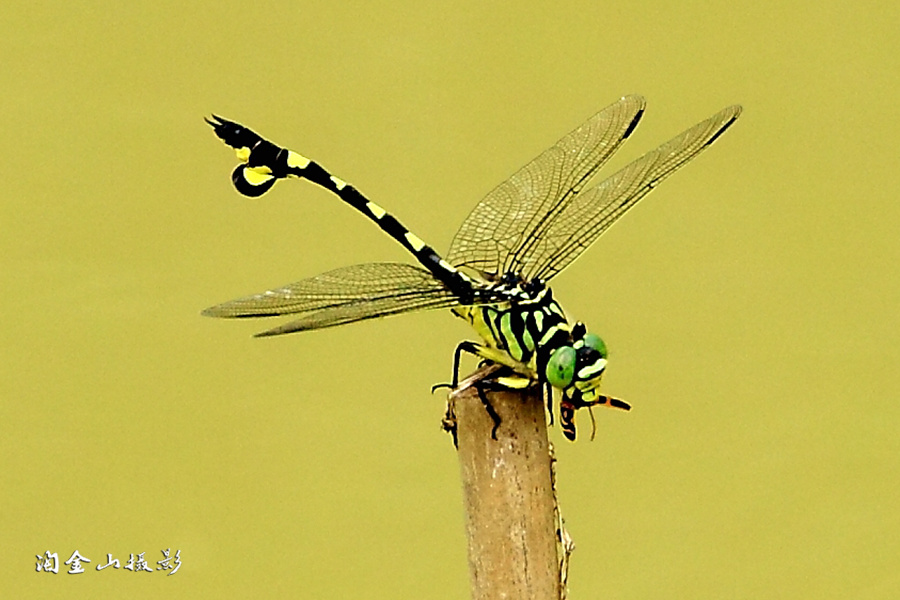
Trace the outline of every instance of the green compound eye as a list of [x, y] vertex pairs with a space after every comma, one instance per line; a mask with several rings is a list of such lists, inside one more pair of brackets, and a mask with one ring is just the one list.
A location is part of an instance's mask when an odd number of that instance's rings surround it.
[[598, 335], [591, 333], [585, 335], [583, 339], [585, 346], [592, 348], [599, 352], [602, 358], [606, 359], [608, 356], [607, 348], [604, 342]]
[[571, 383], [574, 377], [576, 362], [576, 352], [574, 348], [570, 346], [562, 346], [553, 352], [547, 364], [545, 373], [548, 381], [552, 386], [562, 389], [568, 387]]

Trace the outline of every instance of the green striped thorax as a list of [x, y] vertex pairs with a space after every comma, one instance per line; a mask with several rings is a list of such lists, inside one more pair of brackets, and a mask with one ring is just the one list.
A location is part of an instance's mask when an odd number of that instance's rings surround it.
[[[551, 290], [541, 280], [523, 281], [513, 274], [506, 274], [491, 289], [497, 296], [508, 298], [507, 302], [475, 306], [455, 307], [454, 312], [467, 320], [489, 347], [502, 351], [512, 359], [512, 366], [520, 371], [529, 370], [534, 378], [545, 381], [563, 392], [563, 401], [576, 408], [605, 403], [607, 397], [599, 395], [599, 385], [606, 366], [608, 353], [605, 343], [598, 335], [587, 332], [583, 322], [570, 326], [561, 307], [553, 298]], [[495, 359], [497, 355], [492, 353], [488, 358]]]

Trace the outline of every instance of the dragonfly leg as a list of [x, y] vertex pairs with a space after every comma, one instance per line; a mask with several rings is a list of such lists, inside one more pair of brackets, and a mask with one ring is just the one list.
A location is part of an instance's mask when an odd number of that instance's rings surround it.
[[[481, 380], [473, 383], [472, 385], [475, 389], [486, 411], [491, 418], [493, 423], [491, 436], [494, 440], [498, 439], [496, 433], [502, 421], [501, 416], [497, 413], [486, 394], [486, 390], [493, 389], [486, 380]], [[447, 404], [444, 416], [441, 421], [442, 429], [451, 435], [453, 439], [454, 447], [458, 449], [458, 425], [457, 416], [455, 410], [455, 394], [450, 394], [447, 400]]]
[[554, 426], [553, 401], [553, 389], [549, 382], [545, 382], [543, 388], [545, 396], [546, 405], [549, 415], [549, 422], [550, 426]]
[[[496, 433], [501, 423], [501, 418], [492, 405], [485, 392], [494, 390], [524, 389], [531, 385], [536, 376], [532, 369], [508, 356], [504, 351], [469, 341], [465, 341], [458, 344], [455, 350], [452, 379], [452, 383], [440, 383], [432, 386], [432, 392], [441, 388], [448, 388], [458, 391], [460, 386], [459, 379], [461, 358], [464, 353], [473, 355], [483, 359], [482, 368], [485, 363], [492, 364], [495, 371], [488, 376], [482, 375], [471, 383], [464, 383], [464, 386], [472, 385], [476, 388], [479, 398], [493, 421], [492, 438], [497, 439]], [[457, 441], [456, 426], [456, 417], [452, 399], [450, 397], [442, 424], [444, 430], [453, 435], [455, 445]], [[552, 409], [552, 389], [546, 388], [548, 406]], [[554, 418], [551, 411], [551, 425]]]
[[484, 381], [480, 381], [475, 384], [475, 388], [481, 401], [484, 406], [486, 411], [493, 421], [493, 425], [491, 433], [491, 437], [495, 440], [497, 440], [497, 431], [502, 421], [501, 417], [495, 410], [485, 392], [485, 388], [490, 387], [486, 385]]
[[461, 356], [463, 352], [477, 356], [481, 356], [478, 352], [479, 345], [469, 341], [465, 341], [458, 344], [454, 353], [454, 359], [451, 384], [444, 382], [433, 385], [431, 390], [433, 394], [435, 390], [443, 388], [456, 389], [459, 384], [459, 375]]

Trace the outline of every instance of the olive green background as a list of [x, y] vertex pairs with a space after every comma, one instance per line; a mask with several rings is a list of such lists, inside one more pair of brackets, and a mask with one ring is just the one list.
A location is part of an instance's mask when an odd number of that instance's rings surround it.
[[[417, 314], [277, 339], [249, 338], [275, 321], [226, 322], [198, 316], [209, 305], [357, 262], [408, 259], [402, 250], [361, 217], [309, 183], [285, 182], [259, 201], [237, 196], [229, 181], [235, 159], [201, 119], [212, 112], [243, 122], [273, 140], [316, 159], [394, 213], [431, 245], [446, 250], [458, 224], [485, 193], [588, 116], [625, 93], [643, 93], [650, 101], [644, 122], [613, 162], [614, 169], [730, 103], [743, 103], [745, 114], [713, 148], [661, 186], [553, 283], [565, 309], [604, 337], [612, 352], [604, 390], [634, 404], [631, 414], [599, 410], [597, 440], [588, 442], [589, 419], [578, 415], [583, 440], [569, 445], [555, 427], [562, 508], [577, 546], [570, 575], [572, 598], [895, 598], [900, 596], [900, 453], [898, 167], [900, 56], [896, 2], [523, 3], [131, 2], [6, 2], [0, 27], [0, 134], [3, 140], [0, 254], [0, 585], [9, 598], [467, 598], [468, 580], [457, 464], [449, 438], [438, 429], [444, 401], [428, 387], [449, 377], [453, 346], [473, 333], [445, 312]], [[154, 566], [168, 547], [181, 550], [182, 568], [174, 576], [95, 569], [110, 552], [123, 562], [142, 551]], [[75, 549], [93, 561], [82, 575], [35, 573], [35, 555], [50, 549], [65, 560]]]

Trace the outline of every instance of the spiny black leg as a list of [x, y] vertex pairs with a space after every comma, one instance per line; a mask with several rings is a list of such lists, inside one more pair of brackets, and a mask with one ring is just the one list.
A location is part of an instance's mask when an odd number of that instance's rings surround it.
[[[477, 351], [478, 346], [476, 343], [469, 341], [463, 341], [457, 345], [454, 356], [453, 382], [453, 386], [456, 387], [458, 383], [461, 358], [463, 352], [476, 356], [480, 356]], [[479, 366], [483, 366], [486, 361], [482, 361]]]
[[464, 351], [464, 345], [467, 342], [461, 342], [456, 348], [454, 354], [454, 359], [452, 377], [452, 384], [454, 388], [457, 387], [459, 379], [459, 372], [462, 352]]
[[452, 383], [440, 383], [432, 386], [432, 394], [436, 389], [445, 388], [456, 389], [458, 385], [461, 356], [463, 352], [469, 353], [478, 356], [477, 352], [475, 350], [476, 344], [470, 341], [465, 341], [458, 344], [454, 353], [454, 361], [452, 379]]
[[552, 387], [549, 382], [545, 382], [543, 388], [545, 395], [546, 401], [546, 405], [549, 415], [549, 423], [552, 427], [554, 423], [553, 402]]
[[494, 424], [492, 429], [491, 436], [494, 440], [497, 440], [496, 433], [502, 421], [501, 418], [492, 405], [485, 393], [482, 382], [476, 382], [475, 387], [478, 395]]

